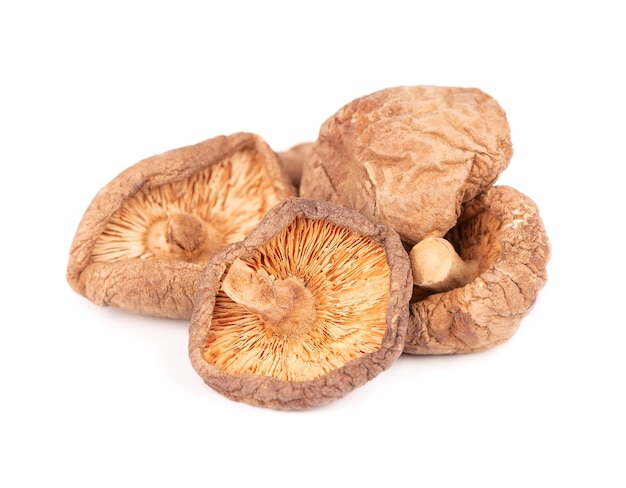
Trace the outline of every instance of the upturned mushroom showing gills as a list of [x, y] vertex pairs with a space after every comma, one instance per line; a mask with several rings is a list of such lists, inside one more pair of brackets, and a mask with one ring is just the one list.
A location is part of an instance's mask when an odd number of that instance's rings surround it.
[[490, 348], [509, 340], [518, 329], [521, 321], [530, 311], [547, 279], [546, 267], [550, 256], [550, 244], [536, 204], [529, 198], [514, 188], [503, 186], [494, 186], [465, 204], [458, 222], [446, 236], [445, 241], [428, 239], [425, 244], [419, 243], [410, 252], [416, 286], [410, 309], [411, 313], [404, 352], [411, 354], [445, 354], [474, 352]]
[[260, 137], [250, 133], [238, 133], [228, 136], [221, 136], [193, 145], [166, 152], [141, 161], [121, 173], [97, 194], [86, 211], [79, 225], [71, 248], [67, 274], [68, 281], [74, 290], [98, 305], [110, 305], [136, 313], [171, 318], [190, 318], [193, 308], [195, 291], [205, 263], [216, 251], [233, 242], [243, 239], [260, 221], [266, 212], [283, 198], [296, 195], [296, 191], [278, 157]]
[[509, 163], [512, 155], [509, 125], [505, 113], [495, 99], [478, 89], [428, 86], [401, 86], [378, 91], [351, 101], [323, 123], [309, 157], [303, 163], [300, 190], [300, 196], [332, 201], [356, 210], [369, 218], [393, 227], [406, 243], [415, 244], [426, 237], [441, 237], [456, 224], [462, 203], [471, 199], [492, 185]]
[[204, 271], [198, 290], [196, 307], [191, 320], [189, 347], [191, 363], [206, 384], [230, 399], [275, 409], [292, 410], [320, 406], [342, 397], [389, 367], [401, 354], [404, 344], [412, 285], [408, 256], [397, 233], [387, 226], [375, 224], [356, 212], [331, 203], [300, 198], [289, 198], [278, 204], [244, 240], [229, 246], [213, 255]]

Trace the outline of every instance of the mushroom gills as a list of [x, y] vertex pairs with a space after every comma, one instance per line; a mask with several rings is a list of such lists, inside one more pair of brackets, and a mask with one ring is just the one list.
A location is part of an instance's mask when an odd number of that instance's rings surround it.
[[299, 217], [258, 250], [250, 260], [236, 259], [222, 278], [221, 290], [217, 296], [203, 355], [205, 359], [227, 373], [244, 373], [268, 376], [286, 381], [315, 379], [344, 365], [349, 361], [380, 349], [386, 330], [386, 311], [388, 306], [390, 273], [383, 248], [375, 241], [320, 219], [316, 220]]
[[92, 262], [114, 262], [127, 259], [164, 259], [184, 261], [192, 263], [206, 263], [212, 254], [229, 243], [241, 240], [255, 227], [269, 209], [279, 201], [272, 185], [272, 181], [258, 155], [252, 150], [243, 150], [184, 179], [144, 189], [131, 196], [111, 218], [94, 246], [92, 253]]

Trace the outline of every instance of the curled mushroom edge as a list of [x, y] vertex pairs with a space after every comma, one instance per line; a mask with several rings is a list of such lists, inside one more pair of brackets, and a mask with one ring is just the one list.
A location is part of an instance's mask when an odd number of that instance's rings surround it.
[[[531, 310], [547, 279], [547, 266], [551, 251], [549, 240], [537, 206], [531, 199], [512, 187], [494, 186], [465, 204], [457, 225], [448, 232], [445, 239], [428, 240], [423, 246], [417, 245], [412, 249], [412, 273], [416, 284], [410, 306], [411, 313], [404, 352], [410, 354], [451, 354], [475, 352], [491, 348], [510, 339], [518, 329], [521, 321]], [[434, 264], [420, 254], [425, 249], [436, 249]]]

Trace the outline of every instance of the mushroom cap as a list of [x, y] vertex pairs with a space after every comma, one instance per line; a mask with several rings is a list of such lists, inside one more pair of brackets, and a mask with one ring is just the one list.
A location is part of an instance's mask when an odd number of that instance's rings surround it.
[[494, 186], [465, 204], [457, 225], [446, 236], [464, 260], [477, 260], [479, 264], [478, 276], [465, 286], [428, 296], [410, 304], [411, 313], [404, 352], [412, 354], [445, 354], [474, 352], [490, 348], [506, 341], [514, 335], [521, 321], [531, 310], [541, 289], [547, 280], [546, 268], [550, 255], [550, 244], [536, 204], [528, 197], [517, 190], [507, 186]]
[[[275, 409], [292, 410], [321, 406], [342, 397], [388, 368], [399, 356], [403, 349], [412, 281], [408, 256], [397, 233], [387, 226], [373, 223], [356, 212], [328, 202], [299, 198], [289, 198], [278, 204], [242, 242], [232, 244], [214, 255], [209, 261], [201, 279], [190, 327], [189, 352], [191, 363], [206, 384], [230, 399]], [[250, 309], [234, 301], [224, 291], [226, 279], [236, 264], [242, 262], [274, 283], [300, 283], [301, 289], [313, 299], [313, 305], [298, 320], [283, 322], [279, 328]]]
[[462, 203], [471, 199], [493, 184], [499, 175], [508, 165], [512, 155], [509, 127], [505, 113], [495, 99], [476, 88], [421, 86], [401, 86], [378, 91], [350, 102], [323, 123], [311, 156], [303, 165], [300, 196], [329, 200], [359, 211], [371, 219], [392, 226], [406, 243], [415, 244], [427, 236], [441, 237], [456, 223]]
[[72, 243], [67, 271], [67, 279], [73, 290], [99, 305], [109, 305], [140, 314], [174, 318], [191, 318], [195, 292], [205, 263], [214, 252], [228, 244], [241, 239], [256, 226], [266, 212], [283, 198], [295, 195], [296, 191], [277, 156], [258, 135], [247, 133], [237, 133], [229, 136], [219, 136], [197, 144], [176, 149], [145, 159], [126, 169], [98, 192], [83, 215]]

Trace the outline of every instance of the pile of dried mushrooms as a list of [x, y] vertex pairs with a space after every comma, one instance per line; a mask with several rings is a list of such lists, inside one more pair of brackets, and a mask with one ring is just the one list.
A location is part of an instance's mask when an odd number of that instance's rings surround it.
[[349, 102], [323, 123], [317, 139], [276, 154], [258, 134], [240, 133], [217, 137], [142, 160], [118, 175], [95, 196], [80, 222], [70, 250], [66, 279], [75, 291], [96, 304], [114, 306], [134, 313], [189, 320], [189, 356], [192, 366], [207, 385], [230, 399], [275, 409], [294, 410], [320, 406], [340, 398], [390, 367], [401, 354], [460, 354], [488, 349], [510, 339], [530, 310], [545, 283], [550, 244], [536, 204], [519, 190], [494, 184], [510, 162], [513, 153], [507, 116], [496, 100], [477, 88], [407, 86], [384, 89]]

